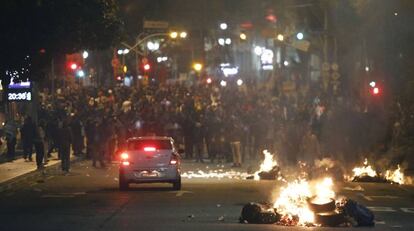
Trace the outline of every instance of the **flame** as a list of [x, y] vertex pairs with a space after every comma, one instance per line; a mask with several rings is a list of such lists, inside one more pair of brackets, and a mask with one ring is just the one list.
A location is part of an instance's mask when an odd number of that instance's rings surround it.
[[332, 178], [326, 177], [321, 182], [317, 182], [312, 188], [309, 182], [303, 179], [294, 181], [290, 183], [285, 187], [281, 188], [281, 191], [279, 196], [274, 203], [274, 207], [278, 213], [282, 215], [282, 219], [281, 220], [283, 224], [295, 224], [294, 220], [297, 218], [297, 224], [301, 225], [314, 224], [315, 222], [315, 216], [314, 212], [309, 209], [307, 200], [315, 195], [317, 196], [312, 200], [312, 203], [319, 203], [321, 204], [329, 202], [331, 199], [335, 198], [335, 194], [332, 188], [333, 186], [333, 182]]
[[274, 167], [278, 165], [277, 161], [275, 160], [273, 155], [267, 150], [264, 150], [263, 153], [265, 158], [264, 159], [260, 166], [260, 169], [254, 173], [254, 180], [260, 180], [259, 172], [267, 172], [271, 171]]
[[404, 175], [403, 171], [402, 173], [399, 165], [398, 165], [396, 170], [392, 171], [391, 170], [387, 170], [385, 174], [385, 178], [390, 181], [396, 183], [400, 184], [404, 184], [405, 182]]
[[368, 161], [365, 157], [364, 166], [360, 167], [356, 167], [352, 170], [354, 173], [354, 177], [358, 177], [366, 175], [371, 177], [375, 177], [377, 176], [377, 172], [373, 169], [371, 165], [368, 165]]

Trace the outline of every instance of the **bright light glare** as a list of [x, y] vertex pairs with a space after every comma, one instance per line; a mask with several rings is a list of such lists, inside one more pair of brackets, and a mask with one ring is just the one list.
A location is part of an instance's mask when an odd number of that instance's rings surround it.
[[220, 84], [222, 87], [226, 87], [227, 86], [227, 82], [223, 80], [220, 82]]
[[118, 55], [119, 55], [123, 54], [123, 50], [119, 50], [117, 51]]
[[131, 163], [127, 161], [123, 161], [122, 164], [124, 166], [129, 166], [130, 164]]
[[232, 41], [231, 40], [230, 38], [226, 38], [225, 43], [225, 44], [230, 45]]
[[170, 35], [170, 37], [174, 39], [178, 37], [178, 33], [176, 32], [171, 32]]
[[288, 61], [284, 61], [284, 66], [288, 66], [289, 64], [289, 62]]
[[302, 40], [304, 38], [304, 34], [300, 32], [299, 33], [298, 32], [296, 36], [298, 40]]
[[278, 34], [277, 37], [278, 40], [280, 41], [284, 41], [284, 36], [282, 34]]
[[367, 65], [365, 68], [366, 73], [367, 72], [371, 71], [370, 70], [370, 69]]
[[87, 51], [83, 51], [82, 55], [84, 59], [88, 58], [89, 54]]
[[224, 75], [226, 76], [224, 77], [227, 77], [231, 75], [235, 75], [238, 74], [238, 67], [222, 67], [221, 70], [222, 70]]
[[241, 33], [240, 36], [241, 41], [242, 40], [246, 40], [247, 39], [247, 35], [245, 33]]
[[77, 73], [77, 76], [80, 77], [84, 77], [85, 75], [84, 71], [83, 70], [79, 70]]
[[152, 151], [156, 151], [156, 148], [154, 147], [144, 147], [144, 151], [148, 152]]
[[201, 63], [194, 63], [193, 65], [193, 69], [199, 72], [200, 71], [202, 70], [203, 66]]
[[122, 157], [120, 158], [124, 160], [129, 158], [129, 157], [128, 153], [123, 153], [119, 156]]
[[152, 51], [157, 50], [159, 49], [160, 45], [159, 43], [150, 41], [147, 43], [147, 48]]
[[123, 54], [128, 54], [129, 53], [129, 49], [124, 49], [123, 52]]
[[254, 49], [255, 54], [259, 56], [263, 53], [263, 48], [259, 46], [256, 46]]
[[223, 38], [219, 38], [218, 41], [219, 45], [224, 46], [225, 44], [225, 39]]
[[187, 36], [187, 32], [181, 32], [180, 34], [180, 38], [186, 38]]
[[220, 25], [220, 29], [225, 30], [229, 27], [228, 26], [226, 23], [221, 23]]
[[374, 87], [373, 89], [373, 93], [376, 95], [377, 94], [379, 94], [379, 88], [378, 87]]
[[375, 87], [376, 86], [376, 82], [374, 81], [372, 81], [368, 84], [372, 87]]
[[240, 86], [243, 84], [243, 80], [242, 79], [238, 79], [237, 81], [237, 85]]
[[76, 68], [78, 67], [76, 63], [72, 63], [70, 67], [72, 70], [78, 69]]
[[210, 78], [209, 78], [205, 81], [209, 84], [213, 83], [212, 82], [212, 79]]

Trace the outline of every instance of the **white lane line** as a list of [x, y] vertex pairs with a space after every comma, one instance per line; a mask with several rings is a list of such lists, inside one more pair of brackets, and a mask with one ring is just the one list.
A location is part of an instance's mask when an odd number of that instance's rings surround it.
[[366, 207], [369, 209], [375, 212], [397, 212], [396, 210], [390, 207]]
[[400, 208], [403, 212], [410, 213], [414, 213], [414, 208]]
[[176, 196], [179, 197], [183, 196], [185, 194], [193, 194], [193, 192], [189, 191], [180, 191], [178, 192], [170, 192], [172, 193], [176, 193]]
[[375, 224], [378, 225], [384, 225], [387, 223], [384, 221], [375, 221]]

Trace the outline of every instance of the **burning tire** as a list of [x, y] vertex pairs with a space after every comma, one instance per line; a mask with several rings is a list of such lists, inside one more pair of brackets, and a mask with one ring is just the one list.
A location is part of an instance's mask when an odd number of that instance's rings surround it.
[[333, 199], [329, 199], [327, 202], [323, 201], [323, 203], [319, 202], [316, 197], [312, 197], [307, 199], [308, 205], [309, 205], [309, 209], [313, 211], [315, 213], [321, 213], [334, 211], [336, 208], [335, 200]]
[[323, 226], [328, 226], [333, 227], [338, 226], [343, 223], [345, 222], [345, 217], [343, 213], [342, 212], [332, 211], [330, 212], [316, 213], [315, 216], [315, 222]]

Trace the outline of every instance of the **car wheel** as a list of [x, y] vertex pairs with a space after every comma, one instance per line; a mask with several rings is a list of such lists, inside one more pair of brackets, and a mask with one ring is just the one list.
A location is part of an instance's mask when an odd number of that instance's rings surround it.
[[129, 184], [126, 180], [121, 174], [119, 177], [119, 188], [121, 191], [125, 191], [129, 189]]
[[176, 190], [181, 190], [181, 177], [179, 178], [174, 182], [173, 183], [173, 189]]

